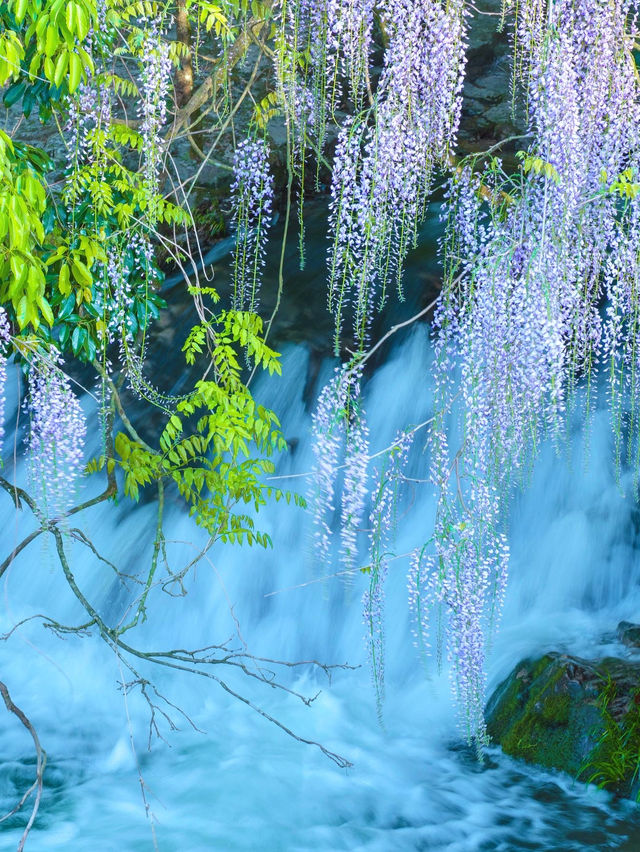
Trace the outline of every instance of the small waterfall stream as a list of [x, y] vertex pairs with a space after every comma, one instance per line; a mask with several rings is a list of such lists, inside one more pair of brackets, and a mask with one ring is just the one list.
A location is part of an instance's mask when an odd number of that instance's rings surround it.
[[[284, 684], [308, 696], [321, 692], [309, 708], [296, 697], [221, 665], [216, 675], [300, 736], [320, 743], [354, 763], [341, 770], [315, 747], [298, 743], [208, 679], [141, 668], [171, 702], [185, 711], [200, 733], [175, 709], [157, 700], [180, 728], [175, 732], [158, 716], [158, 724], [166, 742], [153, 738], [148, 752], [149, 708], [137, 690], [118, 691], [117, 682], [131, 679], [116, 656], [96, 636], [59, 638], [35, 619], [24, 624], [0, 647], [0, 669], [16, 703], [30, 715], [48, 755], [44, 798], [27, 849], [105, 852], [153, 849], [152, 822], [161, 852], [228, 850], [302, 852], [338, 850], [460, 852], [539, 850], [640, 849], [640, 816], [635, 806], [562, 776], [523, 766], [491, 748], [483, 765], [460, 740], [447, 672], [423, 669], [412, 645], [406, 594], [407, 558], [392, 561], [386, 594], [387, 686], [383, 728], [378, 722], [368, 667], [361, 608], [364, 577], [358, 573], [349, 583], [332, 576], [333, 566], [313, 567], [308, 517], [302, 510], [280, 503], [260, 512], [260, 524], [274, 539], [272, 551], [227, 546], [213, 549], [188, 576], [186, 597], [171, 597], [155, 588], [148, 603], [149, 620], [136, 631], [139, 648], [198, 648], [227, 641], [260, 657], [359, 666], [353, 670], [335, 669], [330, 682], [310, 664], [279, 673]], [[588, 656], [605, 653], [602, 637], [621, 619], [639, 620], [638, 508], [615, 484], [607, 413], [595, 412], [588, 467], [582, 464], [581, 432], [571, 436], [572, 464], [558, 457], [552, 446], [544, 446], [527, 489], [516, 497], [508, 526], [513, 562], [504, 615], [488, 664], [491, 690], [522, 657], [554, 648]], [[399, 428], [426, 420], [432, 406], [427, 367], [431, 353], [426, 325], [409, 331], [366, 384], [365, 401], [375, 451], [388, 445]], [[82, 613], [60, 573], [53, 546], [35, 543], [18, 556], [0, 583], [2, 632], [38, 612], [68, 624], [81, 623]], [[277, 476], [301, 475], [311, 469], [310, 414], [304, 391], [310, 380], [316, 392], [332, 371], [328, 360], [311, 381], [307, 346], [290, 344], [283, 350], [283, 378], [260, 379], [255, 395], [278, 412], [293, 450], [278, 461]], [[140, 574], [147, 565], [154, 521], [151, 506], [133, 507], [124, 500], [118, 508], [97, 505], [77, 521], [98, 549], [126, 573]], [[1, 712], [0, 804], [7, 809], [33, 778], [32, 742], [14, 718]], [[77, 581], [105, 618], [118, 620], [128, 603], [111, 568], [78, 543], [69, 546]], [[429, 486], [419, 486], [400, 506], [396, 550], [401, 555], [429, 536], [436, 504]], [[203, 539], [179, 505], [168, 501], [166, 531], [171, 567], [186, 565]], [[2, 493], [0, 507], [3, 552], [9, 551], [33, 527]], [[0, 826], [0, 850], [15, 850], [24, 820], [15, 817]], [[408, 475], [424, 479], [427, 462], [419, 436]], [[305, 492], [304, 477], [278, 481]], [[151, 817], [146, 816], [138, 777], [142, 776]], [[25, 481], [19, 464], [16, 481]]]

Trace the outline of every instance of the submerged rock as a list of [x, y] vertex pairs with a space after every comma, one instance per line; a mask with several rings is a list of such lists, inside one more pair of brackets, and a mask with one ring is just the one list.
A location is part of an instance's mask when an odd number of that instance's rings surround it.
[[538, 659], [522, 661], [493, 693], [486, 707], [488, 734], [507, 754], [544, 767], [565, 771], [580, 780], [593, 782], [623, 796], [636, 796], [640, 788], [637, 777], [640, 758], [640, 663], [613, 658], [591, 661], [552, 652]]
[[618, 624], [617, 631], [617, 637], [622, 643], [632, 648], [640, 648], [640, 624], [623, 621]]

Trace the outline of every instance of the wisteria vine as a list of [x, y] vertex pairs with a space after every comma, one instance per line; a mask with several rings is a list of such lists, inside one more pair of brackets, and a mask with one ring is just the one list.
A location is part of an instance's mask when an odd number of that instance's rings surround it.
[[5, 391], [7, 375], [7, 358], [10, 341], [10, 328], [7, 314], [4, 308], [0, 307], [0, 455], [2, 451], [4, 436], [4, 420], [6, 391]]
[[[64, 38], [47, 24], [48, 44], [38, 43], [32, 77], [41, 69], [65, 111], [66, 182], [61, 205], [48, 202], [30, 151], [2, 135], [0, 206], [11, 190], [20, 201], [0, 221], [0, 261], [13, 286], [0, 313], [0, 387], [4, 386], [9, 351], [29, 365], [30, 467], [43, 518], [64, 517], [77, 479], [84, 440], [83, 412], [61, 367], [67, 351], [104, 373], [120, 356], [119, 378], [169, 419], [157, 456], [129, 430], [144, 485], [163, 470], [194, 507], [206, 483], [214, 494], [221, 482], [208, 474], [207, 441], [215, 434], [221, 459], [237, 438], [238, 458], [252, 429], [261, 450], [271, 427], [250, 398], [233, 346], [275, 371], [275, 355], [261, 338], [260, 291], [269, 229], [274, 220], [278, 132], [286, 147], [285, 240], [293, 196], [302, 215], [309, 163], [315, 159], [315, 186], [329, 191], [328, 303], [335, 319], [334, 354], [350, 354], [321, 393], [313, 420], [315, 464], [311, 497], [317, 561], [339, 558], [344, 577], [367, 576], [363, 615], [379, 709], [384, 691], [384, 586], [392, 551], [393, 518], [411, 434], [398, 435], [381, 459], [371, 453], [363, 391], [373, 318], [394, 287], [402, 298], [403, 269], [436, 186], [444, 186], [442, 260], [445, 279], [434, 319], [434, 414], [430, 430], [430, 482], [438, 496], [435, 528], [423, 534], [410, 560], [409, 594], [418, 648], [447, 654], [466, 736], [482, 746], [487, 639], [499, 620], [510, 560], [504, 521], [513, 487], [525, 483], [541, 440], [550, 436], [561, 446], [569, 413], [582, 404], [587, 420], [596, 400], [600, 368], [605, 368], [618, 472], [630, 464], [638, 487], [640, 462], [640, 102], [637, 66], [637, 8], [628, 0], [505, 0], [502, 23], [513, 37], [513, 116], [527, 117], [518, 161], [500, 160], [502, 140], [488, 152], [460, 159], [458, 147], [469, 24], [475, 7], [462, 0], [279, 0], [273, 3], [196, 4], [199, 35], [211, 33], [211, 71], [198, 89], [172, 101], [172, 74], [190, 55], [189, 36], [175, 40], [170, 7], [138, 3], [136, 15], [107, 3], [71, 5]], [[185, 208], [205, 169], [221, 168], [231, 211], [226, 223], [235, 234], [229, 310], [216, 315], [203, 301], [225, 296], [189, 281], [200, 323], [190, 332], [184, 351], [208, 361], [195, 391], [179, 399], [156, 390], [143, 376], [149, 322], [158, 312], [157, 244], [189, 275], [201, 269], [189, 238], [180, 242], [176, 224], [193, 224]], [[172, 152], [183, 142], [199, 163], [191, 178], [168, 183]], [[239, 95], [233, 67], [256, 54], [255, 72]], [[211, 426], [204, 443], [181, 437], [191, 420]], [[22, 68], [23, 55], [7, 54], [0, 66]], [[111, 73], [126, 53], [128, 79]], [[118, 37], [117, 21], [131, 38], [111, 50]], [[31, 213], [38, 220], [32, 236], [22, 225]], [[127, 467], [129, 456], [109, 459]], [[0, 392], [0, 440], [4, 401]]]
[[265, 261], [265, 250], [269, 228], [271, 224], [274, 189], [274, 182], [269, 163], [269, 150], [265, 141], [258, 139], [246, 139], [238, 145], [234, 155], [233, 169], [234, 179], [230, 189], [233, 212], [233, 223], [236, 229], [236, 238], [233, 267], [234, 307], [238, 310], [248, 309], [254, 311], [258, 307], [260, 282]]
[[[436, 600], [443, 608], [456, 687], [463, 707], [467, 734], [484, 741], [483, 710], [486, 637], [499, 614], [506, 581], [508, 549], [503, 527], [506, 504], [512, 486], [526, 480], [527, 471], [543, 436], [551, 435], [561, 443], [567, 413], [578, 404], [578, 382], [586, 385], [586, 415], [593, 406], [597, 387], [595, 366], [603, 360], [611, 365], [610, 397], [618, 446], [624, 434], [637, 447], [637, 405], [635, 323], [637, 312], [637, 186], [631, 187], [638, 159], [638, 83], [631, 57], [630, 8], [627, 4], [584, 0], [550, 6], [546, 30], [530, 51], [527, 82], [533, 144], [521, 154], [521, 174], [514, 179], [492, 164], [462, 168], [452, 176], [446, 207], [448, 272], [437, 312], [435, 384], [437, 411], [449, 411], [454, 396], [461, 396], [462, 446], [455, 454], [448, 449], [446, 416], [439, 414], [431, 432], [432, 480], [441, 497], [430, 555], [414, 562], [412, 601], [421, 605], [421, 630], [425, 625], [424, 600]], [[610, 301], [605, 318], [599, 310], [604, 295]], [[623, 407], [623, 389], [631, 401], [630, 413]]]
[[34, 491], [40, 498], [39, 507], [44, 517], [60, 519], [73, 504], [77, 479], [82, 470], [84, 441], [86, 433], [86, 422], [80, 403], [71, 388], [70, 381], [61, 368], [63, 359], [52, 350], [47, 359], [39, 357], [34, 361], [29, 377], [29, 395], [27, 405], [30, 421], [30, 428], [27, 440], [30, 464], [30, 477]]

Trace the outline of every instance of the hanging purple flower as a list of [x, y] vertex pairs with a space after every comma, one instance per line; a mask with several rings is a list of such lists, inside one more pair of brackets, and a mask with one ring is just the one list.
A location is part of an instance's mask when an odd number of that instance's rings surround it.
[[104, 139], [111, 123], [112, 112], [111, 91], [107, 85], [99, 85], [92, 79], [85, 83], [81, 83], [74, 95], [70, 100], [68, 118], [65, 128], [67, 147], [67, 160], [68, 176], [65, 191], [65, 200], [70, 209], [76, 204], [85, 189], [84, 185], [78, 180], [80, 172], [84, 167], [91, 166], [101, 161], [102, 170], [107, 167], [104, 161]]
[[265, 140], [247, 139], [240, 143], [235, 151], [233, 165], [234, 178], [231, 188], [231, 198], [233, 209], [233, 222], [236, 228], [236, 241], [233, 265], [234, 296], [233, 305], [236, 310], [255, 310], [258, 304], [259, 290], [265, 259], [267, 233], [272, 221], [272, 210], [274, 191], [274, 182], [269, 163], [269, 149]]
[[330, 300], [335, 309], [337, 330], [339, 334], [343, 305], [350, 300], [355, 306], [355, 335], [361, 346], [365, 344], [374, 307], [386, 299], [388, 283], [400, 284], [403, 262], [410, 247], [414, 244], [430, 191], [434, 167], [448, 165], [449, 151], [455, 140], [460, 115], [462, 82], [465, 62], [465, 33], [463, 5], [455, 2], [443, 5], [435, 0], [389, 0], [382, 9], [389, 40], [381, 76], [371, 111], [343, 125], [336, 148], [332, 180], [330, 225], [333, 236], [330, 254]]
[[155, 207], [153, 199], [159, 193], [159, 175], [165, 148], [165, 143], [160, 131], [166, 120], [167, 104], [172, 71], [169, 43], [164, 39], [160, 21], [152, 18], [145, 31], [141, 59], [141, 99], [138, 109], [141, 120], [139, 131], [144, 141], [143, 148], [144, 157], [143, 166], [144, 185], [149, 199], [149, 207], [147, 214], [151, 221], [155, 221]]
[[358, 543], [358, 533], [363, 517], [368, 494], [369, 432], [359, 400], [359, 385], [355, 379], [352, 386], [351, 410], [348, 415], [341, 508], [341, 555], [344, 568], [351, 572], [357, 567]]
[[10, 327], [8, 317], [5, 309], [0, 306], [0, 453], [2, 452], [4, 433], [5, 390], [7, 374], [6, 368], [7, 360], [7, 353], [10, 341]]
[[69, 379], [61, 370], [62, 358], [52, 349], [47, 360], [40, 357], [32, 364], [29, 377], [29, 396], [27, 405], [30, 416], [30, 430], [27, 441], [30, 458], [30, 476], [33, 487], [41, 496], [40, 508], [46, 517], [62, 517], [71, 506], [74, 498], [75, 484], [82, 467], [84, 442], [86, 433], [86, 423], [79, 401], [72, 392]]
[[[629, 57], [632, 39], [627, 27], [629, 6], [624, 2], [597, 0], [561, 0], [548, 9], [548, 27], [528, 58], [529, 108], [534, 141], [524, 156], [521, 185], [504, 192], [494, 171], [455, 173], [447, 197], [448, 249], [451, 257], [436, 317], [437, 329], [435, 375], [438, 415], [431, 435], [432, 477], [440, 495], [431, 560], [421, 567], [422, 586], [412, 592], [439, 602], [448, 631], [447, 642], [467, 734], [483, 742], [484, 639], [498, 618], [506, 581], [508, 552], [501, 526], [505, 498], [526, 471], [544, 434], [560, 435], [579, 380], [587, 383], [589, 406], [594, 392], [592, 374], [603, 348], [611, 362], [613, 415], [618, 436], [632, 420], [637, 441], [638, 409], [637, 357], [639, 256], [637, 194], [629, 188], [624, 206], [609, 188], [631, 183], [640, 155], [638, 79]], [[446, 419], [457, 396], [461, 399], [462, 447], [454, 457], [446, 443]], [[604, 324], [599, 309], [604, 286], [611, 299]], [[630, 416], [622, 410], [622, 394], [632, 386]]]
[[314, 557], [325, 568], [329, 563], [331, 546], [331, 528], [335, 506], [334, 501], [336, 481], [345, 435], [345, 419], [350, 398], [350, 375], [348, 371], [337, 367], [334, 376], [320, 393], [312, 420], [312, 444], [315, 461], [313, 469], [313, 486], [308, 500], [313, 515], [314, 535]]
[[369, 542], [370, 548], [369, 587], [363, 595], [363, 618], [366, 629], [365, 639], [368, 649], [373, 682], [376, 693], [378, 714], [381, 718], [384, 692], [385, 635], [384, 624], [385, 583], [395, 525], [395, 514], [398, 502], [398, 493], [412, 440], [414, 434], [401, 432], [395, 439], [382, 464], [375, 472], [371, 500], [371, 509], [369, 517]]

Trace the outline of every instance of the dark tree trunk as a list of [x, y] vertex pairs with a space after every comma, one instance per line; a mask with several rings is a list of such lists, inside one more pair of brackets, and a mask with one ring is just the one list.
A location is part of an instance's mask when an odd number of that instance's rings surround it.
[[176, 29], [176, 40], [187, 47], [187, 52], [181, 57], [179, 66], [175, 74], [175, 94], [178, 108], [183, 107], [189, 100], [193, 92], [193, 69], [190, 42], [191, 31], [186, 8], [186, 0], [177, 0]]

